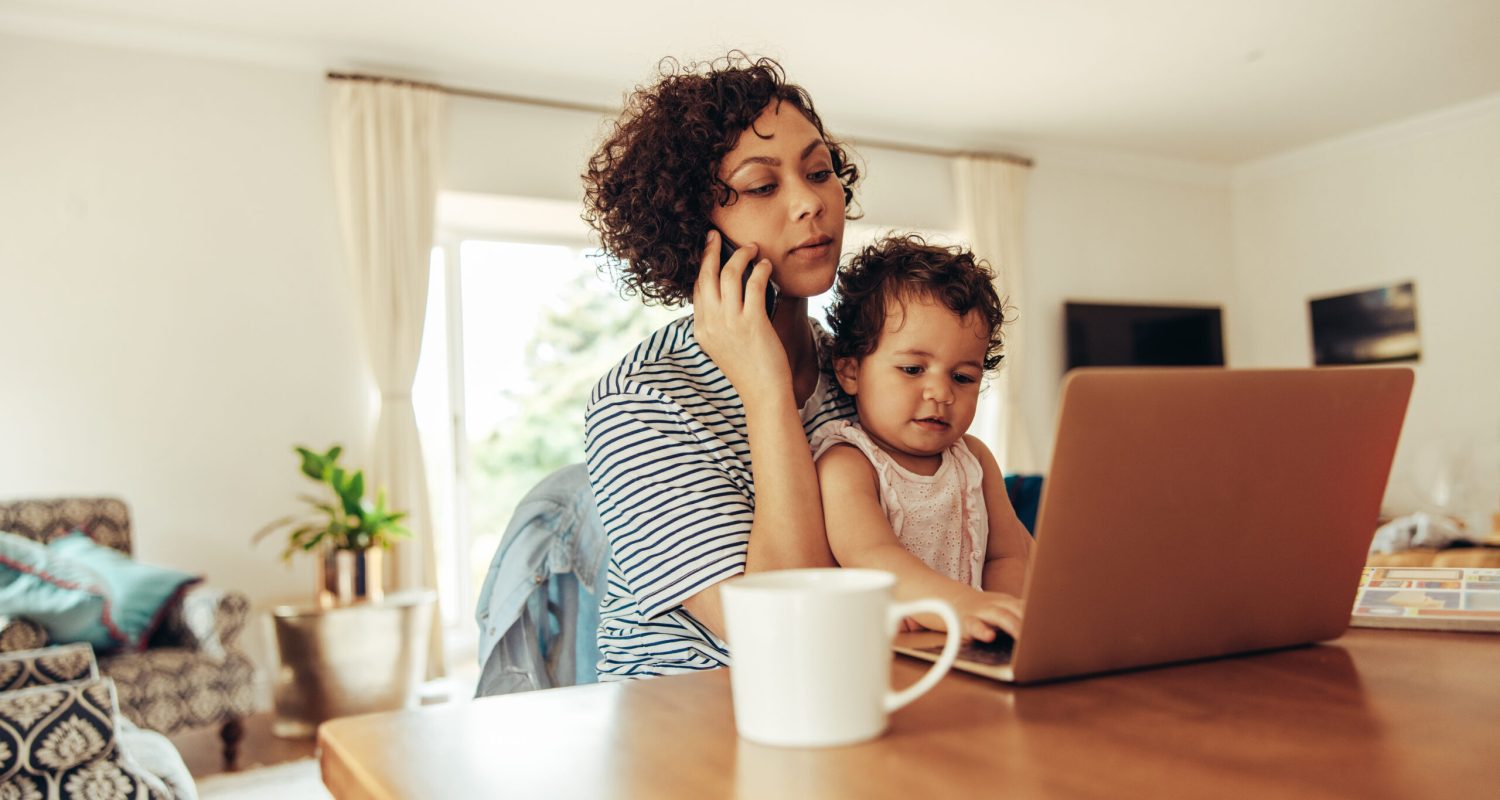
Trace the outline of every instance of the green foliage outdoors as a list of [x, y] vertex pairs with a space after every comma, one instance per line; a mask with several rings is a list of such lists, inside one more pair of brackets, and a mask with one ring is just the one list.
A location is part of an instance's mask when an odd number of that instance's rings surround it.
[[687, 312], [680, 309], [647, 308], [636, 298], [621, 298], [610, 285], [591, 270], [582, 270], [559, 299], [544, 312], [543, 319], [526, 346], [526, 377], [512, 383], [499, 400], [514, 404], [520, 411], [512, 423], [470, 441], [472, 464], [469, 490], [471, 528], [476, 538], [500, 536], [521, 497], [547, 475], [559, 468], [583, 460], [583, 417], [592, 385], [652, 331]]
[[301, 473], [319, 484], [323, 496], [307, 495], [300, 496], [313, 510], [302, 515], [291, 515], [274, 521], [256, 533], [252, 540], [257, 541], [278, 531], [287, 533], [287, 543], [281, 557], [287, 561], [298, 551], [310, 551], [322, 547], [340, 550], [363, 550], [373, 547], [389, 548], [396, 540], [410, 536], [410, 531], [399, 523], [408, 513], [388, 509], [384, 488], [376, 491], [373, 504], [365, 501], [365, 478], [362, 470], [348, 471], [337, 463], [343, 447], [334, 444], [326, 453], [319, 453], [300, 446], [294, 448], [301, 458]]

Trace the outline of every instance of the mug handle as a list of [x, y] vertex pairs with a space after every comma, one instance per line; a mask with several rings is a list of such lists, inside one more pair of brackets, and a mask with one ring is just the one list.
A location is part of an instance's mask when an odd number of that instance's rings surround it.
[[918, 682], [899, 692], [887, 691], [884, 700], [885, 709], [888, 714], [903, 707], [929, 691], [951, 668], [956, 659], [961, 638], [958, 619], [954, 610], [947, 602], [932, 597], [908, 602], [893, 604], [888, 611], [888, 628], [893, 634], [902, 619], [917, 613], [927, 612], [936, 614], [942, 618], [947, 629], [947, 636], [944, 647], [937, 661]]

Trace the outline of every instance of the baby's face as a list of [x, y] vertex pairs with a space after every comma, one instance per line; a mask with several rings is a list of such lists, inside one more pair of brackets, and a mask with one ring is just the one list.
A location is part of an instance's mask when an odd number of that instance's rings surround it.
[[888, 305], [885, 326], [876, 349], [861, 360], [842, 360], [837, 371], [843, 389], [855, 397], [862, 428], [903, 466], [920, 474], [931, 474], [940, 463], [940, 454], [966, 433], [975, 416], [989, 334], [980, 313], [972, 312], [962, 318], [940, 303], [921, 295]]

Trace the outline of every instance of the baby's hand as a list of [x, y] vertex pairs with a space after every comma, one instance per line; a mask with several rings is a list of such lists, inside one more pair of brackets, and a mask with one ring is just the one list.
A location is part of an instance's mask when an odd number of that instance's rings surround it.
[[972, 591], [953, 605], [960, 619], [960, 631], [964, 640], [995, 641], [997, 629], [1014, 637], [1019, 634], [1022, 616], [1022, 606], [1020, 600], [1012, 595], [995, 592]]

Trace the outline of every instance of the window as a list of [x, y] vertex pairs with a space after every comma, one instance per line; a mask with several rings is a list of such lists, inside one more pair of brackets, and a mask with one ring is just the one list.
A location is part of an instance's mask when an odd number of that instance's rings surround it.
[[688, 311], [645, 306], [638, 298], [622, 298], [587, 241], [576, 204], [446, 195], [440, 205], [440, 242], [433, 255], [426, 330], [414, 397], [427, 460], [436, 538], [439, 590], [452, 649], [472, 648], [476, 597], [501, 536], [519, 500], [546, 475], [563, 466], [583, 460], [583, 414], [591, 386], [641, 338]]

